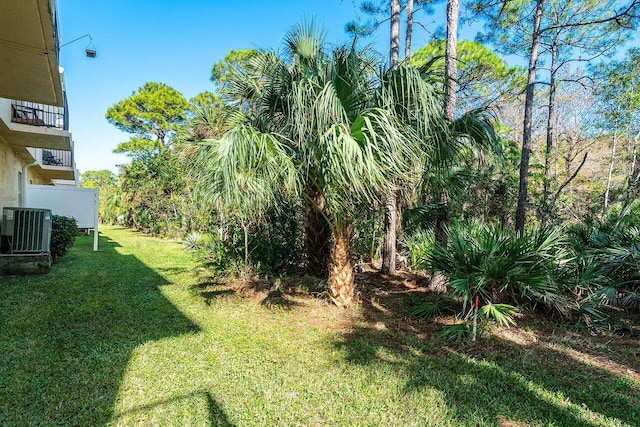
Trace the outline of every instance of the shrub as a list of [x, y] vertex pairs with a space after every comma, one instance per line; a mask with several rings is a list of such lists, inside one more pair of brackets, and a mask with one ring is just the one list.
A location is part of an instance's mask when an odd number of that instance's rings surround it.
[[185, 248], [190, 249], [195, 251], [200, 262], [212, 272], [215, 276], [226, 273], [229, 273], [234, 261], [238, 256], [215, 234], [209, 235], [199, 235], [200, 239], [194, 237], [193, 240], [197, 240], [197, 242], [192, 242], [191, 248], [184, 242]]
[[598, 310], [602, 307], [614, 307], [636, 312], [640, 311], [640, 228], [635, 226], [636, 222], [623, 217], [616, 226], [612, 221], [572, 226], [569, 231], [574, 248], [580, 260], [590, 267], [590, 274], [592, 278], [587, 289], [587, 296], [581, 303], [586, 318], [584, 322], [588, 325], [593, 320], [602, 320], [604, 313]]
[[446, 325], [441, 332], [440, 335], [441, 338], [447, 341], [454, 342], [461, 342], [468, 339], [472, 335], [472, 330], [470, 326], [463, 323], [458, 324]]
[[468, 225], [453, 226], [449, 232], [449, 245], [445, 248], [436, 245], [428, 252], [423, 260], [423, 266], [443, 273], [449, 280], [449, 292], [463, 301], [463, 318], [468, 319], [473, 315], [473, 301], [477, 296], [481, 302], [479, 315], [505, 325], [513, 322], [514, 307], [503, 303], [508, 302], [519, 305], [528, 302], [532, 304], [542, 303], [564, 315], [568, 315], [569, 303], [563, 294], [564, 289], [560, 279], [566, 270], [566, 266], [572, 259], [565, 237], [558, 229], [540, 229], [530, 231], [519, 237], [511, 235], [507, 230], [479, 223], [472, 223]]
[[208, 244], [208, 240], [206, 236], [201, 233], [194, 232], [185, 236], [182, 243], [186, 250], [199, 250], [204, 248]]
[[419, 230], [412, 233], [407, 233], [403, 240], [403, 245], [409, 260], [409, 264], [410, 268], [414, 269], [418, 268], [420, 263], [433, 248], [435, 244], [435, 235], [433, 231], [429, 230]]
[[54, 262], [60, 257], [64, 256], [73, 245], [75, 241], [75, 238], [78, 232], [76, 219], [71, 217], [52, 215], [52, 228], [50, 252]]

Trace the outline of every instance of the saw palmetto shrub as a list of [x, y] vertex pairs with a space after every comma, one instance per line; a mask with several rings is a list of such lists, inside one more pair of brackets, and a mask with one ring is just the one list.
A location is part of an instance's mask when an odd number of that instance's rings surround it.
[[434, 245], [422, 259], [422, 266], [427, 269], [441, 272], [448, 280], [448, 290], [451, 295], [460, 299], [463, 304], [462, 317], [468, 320], [473, 314], [475, 299], [479, 301], [478, 314], [481, 318], [490, 319], [505, 325], [513, 322], [513, 317], [516, 307], [531, 307], [541, 305], [564, 316], [568, 316], [572, 308], [572, 300], [567, 297], [568, 269], [573, 258], [565, 234], [556, 228], [537, 229], [528, 231], [521, 236], [515, 236], [511, 232], [496, 225], [489, 225], [478, 222], [454, 226], [449, 229], [447, 247]]

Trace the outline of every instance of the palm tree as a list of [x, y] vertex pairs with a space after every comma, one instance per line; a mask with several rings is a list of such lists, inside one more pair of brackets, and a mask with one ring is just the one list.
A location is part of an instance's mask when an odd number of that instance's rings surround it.
[[399, 194], [403, 203], [407, 206], [429, 202], [437, 208], [435, 226], [438, 243], [446, 244], [446, 230], [448, 214], [448, 201], [465, 192], [472, 177], [471, 167], [467, 159], [482, 156], [482, 152], [490, 151], [500, 153], [501, 147], [492, 126], [494, 121], [489, 111], [485, 109], [472, 110], [453, 120], [449, 120], [442, 108], [441, 102], [443, 94], [438, 88], [442, 87], [442, 81], [436, 70], [432, 69], [432, 62], [419, 68], [401, 67], [391, 72], [383, 79], [382, 86], [389, 95], [386, 103], [391, 106], [397, 121], [405, 125], [404, 132], [410, 135], [416, 142], [420, 161], [414, 164], [418, 169], [419, 180], [413, 186], [406, 183], [396, 183], [396, 188], [404, 189]]
[[197, 171], [199, 175], [196, 186], [199, 199], [217, 207], [219, 212], [238, 221], [244, 230], [244, 256], [245, 266], [249, 266], [249, 255], [248, 238], [250, 228], [260, 223], [269, 207], [278, 205], [283, 196], [294, 194], [299, 185], [296, 167], [287, 148], [277, 135], [258, 132], [249, 125], [240, 124], [228, 131], [223, 138], [216, 140], [206, 140]]
[[[426, 103], [418, 91], [426, 88], [419, 74], [404, 66], [392, 74], [375, 75], [378, 58], [366, 50], [358, 50], [355, 46], [335, 48], [331, 53], [325, 52], [323, 38], [312, 25], [297, 26], [285, 37], [285, 60], [279, 59], [274, 53], [263, 53], [251, 59], [253, 71], [230, 85], [244, 101], [251, 100], [244, 123], [237, 125], [220, 140], [210, 144], [207, 168], [211, 172], [201, 181], [213, 193], [222, 194], [240, 207], [249, 198], [258, 210], [276, 202], [284, 187], [289, 194], [303, 199], [331, 231], [332, 242], [329, 259], [328, 292], [331, 301], [340, 307], [352, 302], [355, 288], [351, 251], [353, 220], [351, 215], [359, 204], [381, 200], [394, 182], [413, 181], [417, 160], [416, 127], [398, 121], [401, 113], [418, 123], [424, 120], [411, 107]], [[414, 103], [399, 106], [400, 99]], [[254, 180], [261, 184], [253, 188]]]
[[501, 156], [502, 149], [493, 127], [493, 119], [487, 110], [481, 109], [468, 112], [451, 122], [447, 120], [443, 128], [435, 128], [435, 132], [439, 132], [433, 139], [433, 143], [425, 146], [424, 150], [430, 161], [423, 171], [420, 182], [417, 188], [417, 199], [422, 203], [429, 203], [436, 208], [434, 213], [435, 221], [434, 225], [436, 241], [442, 246], [446, 246], [447, 240], [447, 226], [451, 201], [463, 195], [468, 189], [470, 183], [474, 178], [473, 166], [472, 162], [479, 158], [483, 158], [488, 151]]

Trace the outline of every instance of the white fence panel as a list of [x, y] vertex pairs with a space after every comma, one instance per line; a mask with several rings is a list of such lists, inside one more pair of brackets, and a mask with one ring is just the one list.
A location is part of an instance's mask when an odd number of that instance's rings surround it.
[[27, 185], [25, 207], [50, 209], [54, 215], [70, 216], [76, 219], [79, 228], [94, 229], [94, 251], [98, 249], [98, 218], [99, 196], [99, 189], [93, 189], [65, 186]]

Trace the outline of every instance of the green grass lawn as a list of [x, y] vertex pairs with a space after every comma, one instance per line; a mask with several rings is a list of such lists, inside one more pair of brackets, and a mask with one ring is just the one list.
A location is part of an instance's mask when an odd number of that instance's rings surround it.
[[426, 329], [396, 328], [384, 321], [384, 300], [343, 312], [311, 297], [299, 296], [289, 308], [270, 308], [257, 298], [242, 297], [199, 281], [195, 265], [179, 244], [143, 236], [125, 229], [104, 227], [99, 252], [91, 252], [92, 237], [79, 237], [73, 250], [44, 276], [0, 279], [0, 425], [93, 425], [296, 426], [411, 426], [554, 425], [561, 426], [640, 425], [640, 384], [637, 369], [638, 350], [631, 345], [620, 347], [611, 340], [593, 341], [573, 335], [541, 335], [527, 328], [493, 334], [473, 345], [447, 346]]

